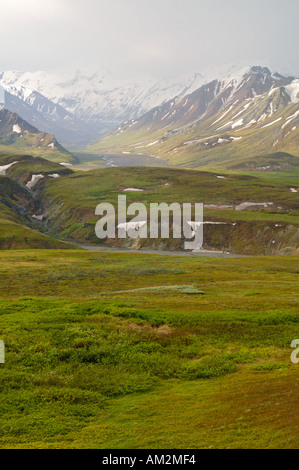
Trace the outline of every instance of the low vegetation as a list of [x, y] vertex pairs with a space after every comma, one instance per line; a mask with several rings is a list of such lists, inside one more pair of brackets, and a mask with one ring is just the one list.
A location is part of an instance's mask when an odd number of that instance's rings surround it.
[[20, 250], [2, 252], [0, 264], [0, 337], [6, 344], [6, 363], [0, 365], [1, 448], [152, 448], [290, 448], [298, 446], [298, 422], [296, 415], [298, 380], [297, 365], [290, 362], [290, 343], [298, 334], [298, 263], [296, 257], [237, 258], [233, 259], [195, 258], [120, 253], [72, 251]]

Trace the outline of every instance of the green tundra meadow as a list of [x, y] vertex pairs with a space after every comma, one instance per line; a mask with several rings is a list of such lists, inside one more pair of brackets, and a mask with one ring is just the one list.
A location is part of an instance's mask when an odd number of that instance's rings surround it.
[[299, 365], [291, 362], [291, 341], [299, 337], [298, 323], [299, 279], [298, 256], [275, 256], [223, 258], [151, 255], [143, 253], [91, 251], [76, 249], [2, 250], [0, 258], [0, 337], [6, 345], [6, 363], [0, 365], [0, 448], [129, 448], [282, 448], [295, 448], [298, 444], [299, 421], [298, 408]]

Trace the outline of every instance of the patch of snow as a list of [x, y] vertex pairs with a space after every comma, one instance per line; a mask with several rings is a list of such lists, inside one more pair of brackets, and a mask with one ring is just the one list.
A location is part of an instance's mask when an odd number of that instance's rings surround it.
[[233, 120], [241, 114], [245, 112], [245, 111], [251, 104], [252, 103], [247, 103], [243, 108], [242, 110], [237, 113], [237, 114], [232, 117], [232, 121]]
[[138, 149], [150, 147], [160, 142], [159, 141], [159, 140], [152, 142], [146, 145], [137, 147], [137, 146], [134, 148]]
[[36, 185], [39, 180], [44, 178], [44, 175], [40, 175], [42, 174], [38, 175], [32, 175], [31, 181], [27, 182], [26, 187], [29, 187], [27, 188], [31, 189]]
[[161, 119], [162, 122], [168, 115], [169, 117], [169, 112], [166, 112], [168, 113], [164, 115]]
[[55, 148], [55, 144], [53, 143], [51, 143], [47, 146], [53, 149]]
[[159, 141], [159, 140], [155, 141], [150, 143], [151, 144], [146, 145], [146, 147], [149, 147], [154, 145], [160, 142]]
[[290, 191], [293, 193], [297, 193], [298, 192], [296, 188], [290, 188]]
[[299, 110], [297, 111], [292, 115], [287, 118], [286, 117], [286, 121], [281, 128], [282, 130], [285, 127], [293, 120], [299, 115]]
[[264, 128], [269, 127], [270, 126], [277, 122], [278, 122], [283, 118], [281, 117], [277, 119], [278, 120], [272, 121], [273, 122], [267, 124], [261, 127]]
[[22, 130], [20, 126], [18, 124], [14, 124], [16, 125], [13, 125], [13, 132], [20, 134], [21, 134]]
[[122, 191], [124, 192], [141, 192], [145, 191], [143, 189], [133, 188], [127, 188]]
[[143, 226], [147, 224], [147, 221], [141, 221], [137, 222], [133, 222], [121, 223], [117, 226], [117, 228], [123, 229], [127, 232], [130, 229], [136, 230], [136, 231], [140, 230]]
[[230, 112], [233, 107], [234, 106], [230, 106], [230, 108], [215, 121], [212, 123], [210, 127], [212, 126], [224, 118], [224, 116]]
[[0, 166], [0, 174], [1, 176], [5, 176], [6, 174], [6, 170], [8, 169], [15, 164], [19, 162], [18, 161], [14, 161], [16, 162], [13, 162], [9, 164], [2, 166]]
[[32, 215], [32, 217], [40, 221], [42, 221], [44, 217], [44, 215]]
[[290, 97], [291, 101], [296, 104], [297, 103], [299, 102], [299, 79], [295, 79], [291, 84], [286, 86], [285, 89], [287, 93]]
[[69, 167], [73, 166], [71, 165], [73, 164], [63, 162], [59, 163], [59, 164], [63, 166]]
[[256, 120], [254, 119], [252, 119], [249, 123], [245, 125], [243, 129], [247, 129], [248, 128], [255, 123], [256, 123]]
[[265, 120], [267, 118], [267, 114], [265, 113], [263, 113], [260, 117], [257, 122], [261, 122]]
[[276, 88], [272, 88], [269, 92], [268, 96], [270, 97], [278, 88], [279, 87], [274, 87]]
[[53, 173], [55, 174], [49, 174], [48, 176], [53, 178], [57, 178], [61, 176], [57, 173]]
[[234, 207], [233, 205], [217, 204], [204, 204], [204, 208], [219, 209], [229, 209]]
[[261, 203], [249, 202], [245, 202], [240, 204], [235, 207], [235, 210], [243, 210], [249, 208], [247, 207], [258, 206], [262, 206], [266, 208], [267, 207], [272, 205], [274, 204], [270, 202], [266, 203]]
[[215, 135], [207, 137], [201, 139], [197, 139], [190, 141], [185, 142], [183, 145], [189, 145], [195, 143], [201, 142], [206, 140], [207, 139], [211, 139], [219, 136], [219, 134], [217, 135]]
[[226, 179], [224, 178], [226, 177], [222, 176], [217, 175], [216, 177], [219, 179]]
[[228, 122], [222, 126], [216, 129], [219, 130], [220, 130], [224, 128], [229, 126], [229, 125], [233, 123], [233, 121], [230, 121]]
[[243, 119], [241, 119], [239, 120], [233, 124], [232, 124], [231, 128], [233, 129], [234, 128], [242, 125], [243, 123]]

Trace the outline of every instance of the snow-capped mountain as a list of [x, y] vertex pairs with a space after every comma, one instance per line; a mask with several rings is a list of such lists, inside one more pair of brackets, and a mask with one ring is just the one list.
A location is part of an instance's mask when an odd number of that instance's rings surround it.
[[0, 73], [0, 82], [9, 91], [25, 101], [34, 100], [31, 89], [37, 92], [63, 108], [79, 119], [96, 125], [99, 131], [103, 133], [123, 121], [139, 117], [153, 107], [167, 101], [174, 96], [189, 93], [199, 87], [204, 79], [200, 74], [194, 74], [174, 80], [159, 80], [147, 77], [123, 80], [115, 78], [108, 74], [103, 75], [102, 71], [88, 75], [78, 71], [73, 75], [63, 77], [43, 72], [25, 73], [14, 71]]
[[58, 104], [53, 102], [37, 91], [23, 86], [17, 86], [6, 83], [0, 79], [0, 104], [10, 111], [16, 113], [29, 123], [44, 132], [54, 134], [56, 138], [70, 148], [84, 145], [101, 135], [95, 127], [82, 121]]
[[80, 71], [70, 74], [60, 75], [48, 73], [43, 71], [31, 72], [7, 71], [0, 73], [0, 83], [11, 92], [27, 102], [33, 92], [37, 92], [73, 115], [82, 120], [95, 123], [99, 126], [103, 126], [102, 131], [127, 120], [138, 118], [151, 109], [168, 101], [175, 96], [182, 97], [193, 92], [201, 86], [218, 77], [230, 78], [243, 76], [249, 65], [240, 65], [229, 64], [224, 66], [215, 66], [204, 69], [199, 72], [191, 73], [171, 79], [159, 79], [152, 77], [138, 77], [130, 79], [122, 79], [113, 76], [105, 70], [101, 69], [91, 73], [85, 73]]
[[[185, 125], [193, 123], [197, 121], [203, 121], [214, 115], [224, 108], [227, 103], [231, 103], [231, 109], [239, 103], [253, 98], [262, 95], [268, 91], [277, 89], [283, 86], [289, 98], [296, 93], [296, 86], [297, 80], [293, 77], [285, 77], [276, 73], [272, 74], [268, 68], [255, 66], [247, 70], [244, 74], [219, 80], [216, 79], [202, 86], [192, 93], [184, 96], [178, 96], [163, 104], [151, 110], [133, 124], [136, 129], [154, 122], [162, 127], [175, 124]], [[288, 88], [291, 91], [287, 93]]]
[[0, 106], [0, 152], [9, 152], [21, 154], [25, 154], [29, 153], [35, 156], [42, 156], [50, 160], [58, 161], [62, 160], [67, 162], [74, 160], [72, 154], [71, 154], [59, 144], [53, 134], [41, 132], [36, 128], [23, 119], [16, 113], [9, 110], [4, 106]]
[[240, 157], [280, 151], [287, 151], [299, 156], [299, 80], [292, 77], [285, 77], [277, 73], [273, 73], [266, 67], [255, 66], [248, 69], [242, 74], [219, 80], [215, 80], [203, 85], [193, 93], [173, 98], [167, 102], [154, 108], [138, 119], [124, 123], [115, 131], [88, 148], [89, 152], [132, 153], [153, 154], [177, 163], [192, 166], [201, 166], [213, 161], [225, 161], [233, 157]]
[[[159, 80], [149, 77], [130, 79], [119, 79], [102, 70], [90, 74], [79, 72], [73, 74], [62, 76], [41, 72], [25, 72], [9, 71], [0, 73], [0, 82], [10, 94], [19, 99], [16, 107], [12, 109], [29, 122], [41, 129], [55, 134], [59, 141], [71, 148], [82, 146], [120, 126], [120, 132], [134, 123], [135, 129], [148, 123], [159, 127], [188, 125], [194, 121], [203, 120], [223, 109], [231, 99], [242, 101], [264, 93], [272, 87], [285, 86], [286, 93], [290, 96], [296, 96], [297, 85], [294, 77], [284, 77], [278, 74], [273, 74], [265, 67], [254, 67], [230, 65], [224, 68], [213, 68], [170, 80]], [[20, 103], [26, 104], [26, 114]], [[184, 98], [188, 99], [185, 105]]]

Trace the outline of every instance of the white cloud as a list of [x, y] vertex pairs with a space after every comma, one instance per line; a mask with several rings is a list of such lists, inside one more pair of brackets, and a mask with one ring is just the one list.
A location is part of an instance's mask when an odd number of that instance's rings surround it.
[[296, 44], [299, 40], [298, 18], [299, 3], [294, 0], [252, 0], [248, 2], [237, 0], [57, 0], [0, 0], [0, 16], [1, 20], [0, 37], [0, 61], [2, 70], [10, 69], [59, 71], [65, 69], [106, 68], [114, 73], [129, 76], [148, 74], [169, 77], [201, 70], [210, 64], [239, 63], [245, 58], [266, 57], [283, 72], [287, 68], [294, 74], [299, 74]]

